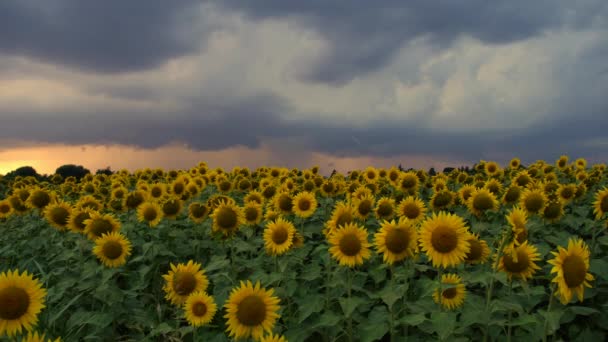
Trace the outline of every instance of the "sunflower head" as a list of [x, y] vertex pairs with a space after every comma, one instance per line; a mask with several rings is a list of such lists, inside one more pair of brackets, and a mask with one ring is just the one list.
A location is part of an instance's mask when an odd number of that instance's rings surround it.
[[281, 255], [288, 251], [292, 246], [294, 234], [296, 233], [296, 229], [292, 223], [282, 218], [278, 218], [274, 221], [268, 223], [264, 231], [264, 242], [267, 253], [271, 255]]
[[603, 189], [597, 192], [595, 196], [595, 200], [593, 204], [594, 208], [594, 211], [593, 211], [596, 216], [596, 220], [598, 220], [604, 216], [608, 211], [608, 188], [603, 188]]
[[293, 212], [293, 200], [291, 196], [288, 192], [279, 192], [274, 198], [274, 205], [276, 210], [282, 212], [280, 213], [285, 214], [287, 215]]
[[342, 226], [343, 226], [354, 221], [355, 217], [355, 211], [351, 204], [344, 202], [338, 202], [334, 208], [331, 215], [330, 219], [325, 224], [327, 231], [330, 234]]
[[90, 211], [90, 218], [83, 221], [83, 223], [85, 226], [84, 232], [90, 240], [95, 240], [105, 234], [119, 231], [121, 227], [120, 222], [113, 216], [109, 214], [101, 214], [96, 212]]
[[213, 298], [203, 291], [197, 291], [190, 294], [187, 298], [184, 307], [185, 316], [190, 325], [197, 327], [206, 325], [210, 323], [215, 315], [217, 310], [217, 306]]
[[550, 201], [544, 209], [542, 215], [543, 218], [548, 221], [552, 223], [558, 222], [562, 217], [563, 217], [564, 213], [563, 203], [559, 201]]
[[486, 211], [494, 211], [498, 209], [498, 202], [494, 194], [486, 189], [477, 189], [472, 192], [469, 198], [466, 203], [468, 208], [471, 213], [478, 217], [482, 216]]
[[182, 200], [174, 195], [169, 195], [162, 200], [160, 205], [162, 217], [165, 217], [171, 219], [175, 219], [181, 212], [183, 205]]
[[140, 222], [148, 223], [149, 227], [154, 227], [158, 225], [161, 221], [163, 217], [163, 211], [159, 205], [155, 202], [147, 201], [138, 206], [137, 211], [137, 217]]
[[241, 208], [230, 202], [221, 202], [213, 211], [211, 215], [213, 222], [212, 230], [216, 233], [221, 233], [225, 239], [234, 236], [245, 220], [242, 208]]
[[293, 199], [293, 211], [297, 217], [306, 218], [314, 214], [316, 210], [318, 204], [315, 196], [311, 193], [306, 191], [302, 191], [296, 195]]
[[35, 188], [30, 191], [29, 197], [27, 199], [26, 203], [30, 208], [43, 209], [52, 202], [54, 198], [52, 194], [46, 190], [41, 188]]
[[441, 278], [441, 286], [434, 291], [433, 296], [434, 302], [449, 310], [455, 309], [463, 305], [466, 294], [466, 290], [465, 286], [462, 282], [462, 280], [457, 274], [444, 274]]
[[470, 264], [481, 264], [486, 262], [490, 254], [490, 250], [485, 240], [479, 239], [479, 236], [476, 234], [470, 234], [468, 240], [470, 246], [470, 250], [466, 255], [464, 261]]
[[514, 169], [518, 169], [520, 167], [521, 163], [521, 162], [519, 158], [512, 158], [509, 164], [510, 168]]
[[383, 222], [379, 231], [375, 235], [375, 245], [378, 252], [383, 255], [383, 261], [388, 264], [392, 264], [399, 261], [403, 260], [408, 257], [413, 257], [417, 248], [417, 232], [413, 221], [411, 221], [405, 218], [401, 218], [399, 221], [395, 222], [395, 220]]
[[0, 219], [9, 217], [12, 214], [13, 210], [13, 209], [8, 199], [4, 200], [0, 200]]
[[255, 225], [260, 223], [263, 217], [262, 210], [262, 206], [258, 203], [253, 201], [251, 202], [246, 202], [243, 208], [243, 213], [246, 224]]
[[377, 201], [375, 211], [376, 217], [380, 220], [389, 220], [393, 218], [395, 214], [395, 199], [387, 197], [382, 197]]
[[511, 245], [505, 248], [498, 265], [498, 270], [506, 272], [509, 279], [512, 279], [513, 277], [520, 278], [524, 281], [533, 276], [533, 274], [541, 268], [534, 262], [540, 260], [540, 255], [537, 251], [537, 248], [526, 241], [518, 246]]
[[332, 257], [336, 259], [340, 265], [352, 267], [363, 264], [364, 260], [371, 257], [370, 247], [367, 230], [363, 227], [353, 223], [348, 223], [339, 227], [328, 239], [330, 246], [329, 251]]
[[186, 301], [189, 295], [198, 291], [204, 291], [208, 288], [209, 283], [204, 271], [201, 267], [201, 263], [196, 263], [192, 260], [189, 260], [186, 264], [180, 263], [177, 265], [171, 264], [171, 269], [168, 274], [163, 275], [165, 282], [165, 284], [163, 288], [166, 294], [165, 298], [175, 305], [183, 305]]
[[229, 336], [238, 339], [251, 338], [258, 340], [266, 333], [271, 332], [279, 316], [279, 299], [274, 294], [273, 289], [265, 290], [258, 281], [255, 285], [248, 281], [246, 283], [242, 282], [238, 288], [233, 289], [224, 307], [226, 309], [227, 329]]
[[93, 248], [93, 252], [104, 265], [111, 268], [122, 266], [126, 263], [126, 259], [131, 253], [131, 244], [129, 240], [127, 240], [125, 236], [118, 232], [113, 232], [108, 234], [104, 234], [99, 238], [95, 240], [95, 245]]
[[408, 196], [399, 203], [397, 210], [397, 214], [401, 217], [407, 218], [409, 220], [415, 223], [419, 222], [425, 217], [427, 209], [423, 201], [416, 197], [412, 196]]
[[436, 211], [448, 209], [453, 203], [454, 199], [453, 193], [450, 190], [446, 189], [435, 193], [431, 198], [430, 202], [432, 209]]
[[554, 265], [550, 272], [556, 274], [552, 281], [558, 285], [556, 294], [564, 305], [571, 301], [573, 293], [575, 293], [579, 301], [583, 301], [585, 287], [591, 287], [590, 281], [594, 280], [593, 274], [588, 273], [590, 252], [586, 244], [579, 238], [569, 240], [567, 250], [560, 245], [557, 252], [552, 252], [554, 259], [550, 260], [549, 264]]
[[527, 189], [522, 193], [519, 204], [521, 208], [525, 210], [529, 214], [541, 214], [546, 206], [548, 201], [547, 197], [543, 191], [539, 189]]
[[193, 202], [188, 206], [189, 217], [192, 221], [196, 223], [200, 223], [204, 221], [207, 217], [210, 211], [209, 207], [205, 204], [200, 202]]
[[19, 333], [24, 329], [30, 332], [37, 323], [38, 315], [45, 306], [46, 289], [42, 288], [41, 282], [25, 271], [20, 274], [17, 270], [9, 271], [0, 273], [0, 336], [5, 335], [12, 337]]
[[430, 216], [421, 224], [420, 231], [420, 244], [422, 251], [426, 252], [427, 256], [432, 263], [434, 267], [442, 266], [444, 268], [457, 265], [464, 261], [466, 255], [470, 250], [470, 245], [468, 241], [468, 230], [463, 219], [456, 215], [444, 212]]
[[68, 224], [69, 217], [71, 213], [72, 208], [69, 204], [60, 201], [47, 205], [44, 210], [44, 215], [46, 219], [52, 226], [61, 231], [66, 229]]

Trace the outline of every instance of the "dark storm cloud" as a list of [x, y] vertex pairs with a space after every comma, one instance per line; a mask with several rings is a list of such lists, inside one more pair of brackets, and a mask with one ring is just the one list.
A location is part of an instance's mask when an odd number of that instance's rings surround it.
[[178, 36], [178, 28], [189, 25], [187, 13], [199, 2], [194, 0], [184, 0], [166, 1], [162, 0], [128, 1], [117, 0], [95, 1], [67, 0], [2, 0], [0, 4], [0, 54], [27, 56], [40, 61], [63, 65], [79, 69], [98, 72], [117, 72], [139, 70], [155, 67], [170, 58], [191, 52], [199, 48], [200, 41], [186, 41]]
[[602, 18], [601, 13], [608, 14], [608, 7], [603, 0], [583, 1], [539, 0], [489, 1], [481, 0], [459, 1], [396, 0], [368, 1], [317, 0], [299, 1], [269, 0], [256, 1], [240, 0], [216, 0], [217, 5], [240, 11], [254, 18], [286, 18], [297, 20], [320, 34], [330, 41], [329, 53], [323, 56], [309, 69], [301, 71], [302, 76], [307, 80], [337, 84], [343, 84], [362, 74], [377, 70], [389, 62], [404, 44], [418, 38], [428, 39], [436, 48], [447, 48], [457, 37], [468, 35], [490, 44], [501, 44], [536, 36], [547, 30], [566, 26], [586, 26], [593, 25]]

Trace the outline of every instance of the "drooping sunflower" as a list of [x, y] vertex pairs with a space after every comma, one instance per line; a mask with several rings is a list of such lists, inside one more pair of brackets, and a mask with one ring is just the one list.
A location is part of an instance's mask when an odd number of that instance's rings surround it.
[[513, 234], [513, 244], [516, 246], [526, 241], [528, 234], [526, 225], [527, 225], [527, 213], [516, 205], [506, 216], [507, 221], [511, 226]]
[[264, 241], [266, 252], [271, 255], [282, 255], [290, 249], [293, 242], [293, 237], [296, 231], [294, 225], [289, 221], [282, 218], [277, 218], [276, 220], [268, 223], [264, 231]]
[[452, 205], [454, 201], [454, 195], [450, 190], [446, 189], [434, 193], [430, 200], [430, 204], [432, 209], [436, 211], [444, 210], [448, 208]]
[[19, 274], [18, 270], [9, 271], [0, 273], [0, 336], [7, 334], [11, 338], [23, 330], [30, 331], [37, 323], [38, 315], [45, 306], [46, 289], [43, 288], [41, 283], [26, 271]]
[[189, 214], [188, 216], [192, 221], [196, 223], [200, 223], [204, 221], [206, 219], [209, 214], [210, 210], [206, 204], [199, 202], [191, 202], [188, 208], [188, 212]]
[[363, 227], [353, 223], [348, 223], [343, 225], [342, 225], [331, 235], [329, 237], [328, 241], [330, 245], [329, 251], [332, 257], [336, 259], [340, 265], [352, 267], [363, 264], [364, 260], [371, 257], [370, 244], [368, 241], [368, 231]]
[[593, 212], [596, 216], [595, 215], [596, 220], [598, 220], [608, 212], [608, 188], [604, 187], [603, 189], [598, 191], [595, 196], [595, 200], [593, 204], [594, 208]]
[[472, 192], [469, 198], [466, 203], [468, 208], [471, 213], [478, 217], [482, 216], [486, 211], [493, 211], [497, 210], [499, 205], [495, 195], [487, 189], [483, 188], [479, 189], [479, 188]]
[[225, 318], [227, 319], [227, 331], [230, 337], [237, 339], [244, 339], [252, 337], [253, 339], [258, 340], [266, 333], [271, 332], [279, 316], [278, 312], [280, 308], [279, 304], [280, 300], [274, 294], [274, 289], [263, 289], [258, 281], [254, 286], [249, 280], [245, 283], [241, 281], [239, 288], [233, 289], [224, 307], [226, 310]]
[[548, 221], [552, 223], [558, 222], [562, 217], [563, 217], [564, 213], [563, 203], [559, 201], [555, 200], [557, 201], [550, 201], [544, 209], [542, 215], [543, 218]]
[[197, 291], [190, 294], [187, 298], [184, 307], [185, 316], [190, 325], [196, 327], [207, 325], [211, 322], [217, 311], [217, 305], [212, 297], [203, 291]]
[[590, 273], [588, 273], [590, 252], [588, 247], [580, 238], [569, 239], [567, 250], [561, 246], [558, 246], [558, 252], [551, 252], [555, 258], [547, 262], [553, 266], [550, 273], [557, 273], [552, 281], [558, 285], [556, 295], [559, 296], [561, 303], [565, 305], [571, 301], [573, 292], [575, 293], [579, 301], [583, 302], [584, 290], [585, 287], [592, 287], [589, 282], [594, 280], [594, 276]]
[[101, 214], [97, 212], [89, 211], [90, 218], [83, 221], [85, 227], [84, 232], [90, 240], [95, 240], [105, 234], [119, 231], [121, 227], [121, 223], [115, 217], [110, 214]]
[[111, 268], [122, 266], [126, 263], [126, 259], [131, 253], [131, 243], [125, 236], [118, 232], [113, 232], [108, 234], [104, 234], [99, 238], [94, 241], [95, 245], [93, 248], [93, 252], [104, 265]]
[[499, 262], [497, 271], [504, 271], [510, 280], [514, 277], [519, 278], [524, 281], [533, 276], [533, 274], [541, 268], [534, 262], [540, 260], [540, 256], [535, 246], [528, 244], [527, 240], [518, 246], [510, 245], [505, 248]]
[[293, 211], [296, 216], [303, 218], [307, 218], [314, 214], [317, 208], [318, 203], [315, 197], [312, 193], [305, 191], [300, 191], [293, 199]]
[[438, 304], [449, 310], [455, 309], [463, 305], [466, 295], [466, 288], [462, 281], [461, 277], [455, 274], [443, 274], [441, 278], [441, 288], [436, 289], [433, 294], [433, 300]]
[[538, 189], [527, 189], [522, 193], [519, 204], [521, 208], [525, 210], [529, 215], [538, 214], [542, 214], [542, 213], [548, 202], [548, 198], [542, 190]]
[[326, 236], [329, 236], [339, 228], [345, 225], [354, 221], [355, 217], [355, 211], [351, 204], [341, 201], [336, 204], [332, 212], [330, 219], [325, 223], [325, 227], [324, 232]]
[[213, 211], [211, 215], [213, 222], [212, 230], [216, 233], [221, 233], [224, 238], [230, 238], [238, 231], [245, 220], [242, 208], [232, 203], [221, 202]]
[[402, 217], [397, 222], [394, 220], [390, 221], [384, 221], [381, 226], [379, 231], [374, 236], [375, 240], [374, 242], [376, 249], [383, 257], [383, 262], [391, 265], [406, 258], [414, 256], [417, 248], [417, 232], [414, 222]]
[[171, 269], [168, 274], [162, 275], [165, 282], [163, 289], [166, 294], [165, 298], [175, 305], [181, 306], [185, 303], [189, 295], [195, 292], [202, 291], [206, 291], [209, 284], [208, 278], [203, 270], [200, 263], [196, 263], [192, 260], [189, 260], [187, 264], [179, 263], [177, 266], [172, 263], [170, 265]]
[[463, 219], [456, 215], [445, 212], [441, 212], [438, 214], [435, 213], [422, 222], [419, 232], [421, 250], [426, 252], [427, 256], [432, 263], [434, 267], [440, 266], [444, 268], [457, 265], [464, 261], [466, 255], [470, 250], [470, 245], [468, 241], [468, 230]]
[[481, 264], [486, 262], [490, 254], [490, 250], [486, 241], [479, 238], [479, 234], [469, 234], [468, 241], [470, 246], [470, 250], [466, 255], [464, 261], [469, 264]]
[[244, 218], [246, 223], [250, 225], [255, 225], [260, 223], [263, 217], [262, 209], [262, 205], [254, 201], [246, 202], [243, 208], [243, 212]]
[[271, 334], [261, 337], [260, 342], [287, 342], [286, 338], [284, 336], [277, 334], [276, 335], [271, 333]]
[[44, 209], [44, 215], [48, 223], [55, 228], [60, 231], [67, 229], [68, 222], [72, 207], [68, 204], [62, 201], [58, 201], [47, 205]]
[[163, 211], [157, 202], [147, 201], [137, 207], [137, 217], [139, 222], [146, 223], [151, 227], [157, 226], [161, 221], [163, 217]]

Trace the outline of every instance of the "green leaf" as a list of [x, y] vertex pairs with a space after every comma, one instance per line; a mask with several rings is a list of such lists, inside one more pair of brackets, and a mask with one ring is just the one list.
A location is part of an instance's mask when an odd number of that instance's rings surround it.
[[600, 313], [601, 312], [591, 307], [575, 306], [569, 306], [568, 309], [577, 315], [588, 316], [596, 313]]
[[323, 273], [321, 267], [317, 264], [310, 264], [312, 265], [307, 265], [302, 272], [299, 278], [308, 281], [312, 281], [321, 277]]
[[81, 297], [84, 293], [85, 292], [83, 292], [72, 298], [61, 310], [50, 319], [49, 323], [52, 325], [65, 311]]
[[354, 311], [357, 307], [358, 306], [366, 302], [365, 299], [357, 297], [352, 297], [350, 298], [341, 298], [340, 297], [339, 302], [346, 317], [350, 317]]
[[412, 314], [406, 315], [400, 318], [398, 321], [399, 324], [404, 324], [408, 326], [417, 326], [423, 323], [427, 320], [426, 315], [423, 313], [415, 313], [417, 314]]
[[400, 285], [393, 287], [389, 284], [384, 288], [377, 293], [386, 305], [387, 304], [389, 308], [398, 300], [402, 298], [407, 290], [407, 285]]
[[498, 312], [502, 311], [506, 312], [513, 311], [520, 313], [524, 311], [521, 305], [516, 303], [508, 302], [500, 300], [495, 300], [493, 301], [492, 302], [492, 306], [491, 311], [494, 312]]
[[432, 325], [434, 330], [439, 336], [440, 340], [444, 340], [448, 338], [453, 332], [456, 326], [456, 313], [440, 312], [436, 312], [431, 315]]
[[164, 322], [160, 324], [150, 332], [149, 337], [154, 337], [160, 335], [164, 335], [174, 330], [168, 323]]
[[549, 331], [552, 333], [558, 330], [560, 326], [560, 320], [565, 311], [562, 310], [552, 310], [554, 311], [546, 312], [542, 312], [543, 317], [547, 320]]
[[308, 318], [311, 314], [321, 312], [323, 309], [325, 301], [324, 297], [316, 295], [310, 295], [312, 296], [307, 296], [298, 301], [299, 306], [298, 309], [299, 312], [298, 323], [302, 322]]
[[216, 255], [212, 256], [209, 262], [205, 268], [204, 266], [205, 272], [209, 272], [217, 270], [222, 270], [229, 267], [230, 265], [230, 261], [223, 256], [219, 256]]
[[385, 306], [375, 306], [371, 311], [368, 316], [365, 324], [360, 324], [358, 331], [358, 340], [365, 342], [379, 341], [390, 329], [390, 327], [387, 321], [389, 316], [389, 314]]
[[336, 325], [341, 321], [341, 317], [333, 312], [329, 311], [325, 311], [321, 316], [319, 316], [318, 320], [319, 322], [314, 326], [317, 327], [330, 327], [335, 328]]

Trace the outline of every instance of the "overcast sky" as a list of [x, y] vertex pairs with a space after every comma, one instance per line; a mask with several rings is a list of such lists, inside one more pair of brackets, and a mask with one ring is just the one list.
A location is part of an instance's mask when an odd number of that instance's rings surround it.
[[398, 0], [372, 1], [352, 0], [206, 0], [85, 1], [79, 0], [1, 0], [0, 5], [0, 173], [23, 161], [47, 171], [67, 162], [92, 163], [86, 167], [189, 167], [206, 158], [221, 167], [271, 165], [306, 167], [321, 163], [324, 168], [366, 167], [366, 163], [423, 167], [471, 163], [483, 159], [504, 162], [515, 156], [529, 162], [539, 159], [553, 161], [562, 154], [586, 158], [592, 162], [608, 161], [608, 1], [602, 0], [464, 0], [460, 1]]

